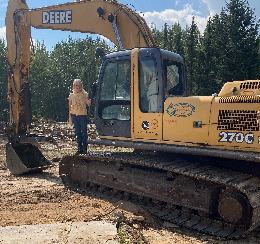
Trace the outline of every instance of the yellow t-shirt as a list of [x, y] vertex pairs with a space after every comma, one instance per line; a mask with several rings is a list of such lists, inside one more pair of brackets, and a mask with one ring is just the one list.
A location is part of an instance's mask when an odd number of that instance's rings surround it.
[[85, 92], [77, 93], [70, 93], [69, 98], [70, 103], [71, 105], [70, 110], [70, 114], [81, 115], [87, 115], [86, 100], [87, 102], [88, 97], [88, 93], [84, 91]]

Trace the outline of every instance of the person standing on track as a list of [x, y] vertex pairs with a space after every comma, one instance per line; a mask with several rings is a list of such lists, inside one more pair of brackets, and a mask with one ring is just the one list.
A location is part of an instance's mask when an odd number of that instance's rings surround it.
[[71, 92], [68, 99], [69, 101], [69, 114], [71, 121], [74, 125], [75, 133], [77, 139], [78, 149], [76, 154], [86, 154], [87, 152], [87, 106], [90, 106], [91, 101], [88, 96], [88, 93], [84, 90], [83, 85], [80, 79], [76, 79], [73, 81], [72, 94]]

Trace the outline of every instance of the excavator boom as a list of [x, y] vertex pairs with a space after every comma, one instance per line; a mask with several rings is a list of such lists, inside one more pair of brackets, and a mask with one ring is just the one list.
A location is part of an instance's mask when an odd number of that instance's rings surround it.
[[42, 29], [48, 29], [99, 34], [109, 39], [117, 46], [121, 49], [131, 49], [135, 47], [151, 47], [156, 46], [155, 41], [148, 26], [142, 17], [125, 5], [110, 1], [96, 0], [75, 2], [34, 9], [29, 9], [24, 0], [9, 0], [6, 18], [7, 40], [7, 50], [9, 73], [9, 78], [8, 82], [9, 88], [8, 95], [11, 106], [11, 120], [16, 134], [25, 133], [30, 122], [31, 115], [29, 93], [29, 79], [28, 81], [30, 53], [31, 27]]

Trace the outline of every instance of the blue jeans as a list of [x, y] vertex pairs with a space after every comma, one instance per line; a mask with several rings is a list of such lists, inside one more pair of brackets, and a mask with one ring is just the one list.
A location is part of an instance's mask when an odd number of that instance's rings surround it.
[[78, 115], [71, 114], [72, 122], [74, 125], [75, 133], [77, 141], [78, 147], [78, 152], [81, 153], [85, 153], [87, 149], [87, 116], [85, 115]]

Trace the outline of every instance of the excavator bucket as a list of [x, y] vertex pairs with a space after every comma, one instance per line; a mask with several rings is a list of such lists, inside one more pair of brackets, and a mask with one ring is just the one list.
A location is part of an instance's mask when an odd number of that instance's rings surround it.
[[14, 144], [10, 143], [6, 143], [6, 165], [10, 172], [15, 175], [20, 175], [33, 172], [37, 172], [52, 166], [52, 163], [44, 157], [44, 156], [41, 152], [38, 147], [30, 143], [18, 143]]

